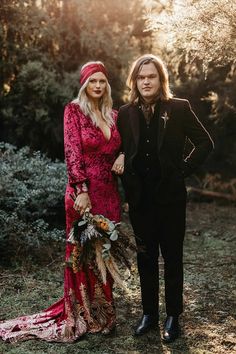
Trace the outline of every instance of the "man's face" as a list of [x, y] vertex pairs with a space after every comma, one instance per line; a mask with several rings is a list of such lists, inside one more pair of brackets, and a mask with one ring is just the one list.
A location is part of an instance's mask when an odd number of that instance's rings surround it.
[[144, 64], [139, 72], [137, 79], [137, 87], [140, 94], [143, 98], [144, 100], [148, 102], [153, 100], [158, 94], [160, 90], [160, 81], [159, 74], [154, 64], [152, 63], [147, 63], [149, 64]]

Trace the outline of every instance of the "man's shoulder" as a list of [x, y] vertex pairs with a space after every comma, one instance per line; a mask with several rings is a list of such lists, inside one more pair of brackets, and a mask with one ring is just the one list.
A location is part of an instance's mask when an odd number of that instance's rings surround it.
[[[169, 104], [173, 107], [184, 107], [189, 106], [189, 102], [187, 99], [175, 97], [173, 97], [166, 101], [164, 102], [168, 105]], [[135, 111], [139, 109], [139, 105], [136, 103], [129, 103], [122, 105], [119, 109], [119, 114], [126, 113], [130, 111]]]
[[175, 97], [171, 97], [173, 98], [169, 98], [171, 99], [169, 100], [172, 105], [177, 105], [179, 106], [184, 105], [188, 105], [189, 103], [189, 101], [187, 99]]
[[135, 103], [128, 103], [124, 105], [123, 105], [119, 108], [118, 117], [118, 119], [124, 119], [128, 117], [126, 116], [133, 116], [138, 114], [139, 110], [139, 106]]
[[127, 103], [123, 105], [119, 108], [119, 112], [127, 111], [128, 110], [134, 106], [135, 106], [135, 105], [131, 103]]

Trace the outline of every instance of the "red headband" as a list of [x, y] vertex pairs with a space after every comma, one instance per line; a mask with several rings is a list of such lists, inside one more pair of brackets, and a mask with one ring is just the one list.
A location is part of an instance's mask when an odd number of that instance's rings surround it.
[[108, 76], [108, 74], [104, 66], [101, 64], [93, 63], [95, 64], [90, 64], [86, 66], [81, 70], [80, 77], [80, 84], [83, 85], [88, 78], [93, 74], [97, 72], [102, 72], [107, 78]]

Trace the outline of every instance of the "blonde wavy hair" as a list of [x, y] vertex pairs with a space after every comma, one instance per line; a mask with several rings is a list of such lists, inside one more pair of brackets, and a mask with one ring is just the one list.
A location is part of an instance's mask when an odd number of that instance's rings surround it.
[[154, 64], [158, 72], [160, 80], [160, 99], [164, 101], [165, 101], [169, 100], [172, 96], [172, 94], [170, 90], [169, 83], [168, 73], [166, 68], [162, 60], [156, 56], [155, 56], [151, 54], [145, 54], [137, 59], [132, 65], [131, 68], [127, 81], [127, 85], [130, 89], [130, 93], [129, 95], [131, 104], [132, 103], [136, 103], [140, 97], [140, 94], [137, 87], [137, 78], [140, 71], [143, 66], [143, 65], [147, 64], [152, 63]]
[[[93, 110], [92, 103], [92, 102], [87, 94], [86, 89], [88, 85], [90, 78], [89, 76], [87, 79], [81, 87], [78, 94], [77, 98], [72, 101], [74, 103], [79, 105], [82, 111], [86, 116], [90, 117], [93, 123], [97, 128], [98, 124], [98, 118]], [[99, 108], [101, 112], [103, 118], [109, 127], [110, 127], [114, 124], [114, 120], [112, 114], [112, 108], [113, 102], [111, 96], [111, 87], [106, 77], [106, 86], [104, 95], [100, 98], [99, 104]], [[103, 63], [100, 61], [90, 61], [83, 65], [81, 69], [82, 70], [87, 66], [93, 64], [99, 64], [104, 66], [105, 67]]]

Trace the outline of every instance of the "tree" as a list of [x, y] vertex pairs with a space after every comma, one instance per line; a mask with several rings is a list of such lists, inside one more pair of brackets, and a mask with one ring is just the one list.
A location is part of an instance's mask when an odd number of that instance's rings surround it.
[[87, 60], [102, 60], [108, 68], [115, 108], [119, 106], [122, 101], [123, 90], [129, 62], [136, 56], [145, 51], [149, 51], [152, 43], [148, 32], [143, 33], [145, 23], [143, 17], [143, 0], [130, 0], [125, 7], [121, 2], [114, 0], [46, 0], [3, 0], [0, 5], [0, 19], [2, 30], [0, 34], [1, 47], [0, 70], [0, 112], [2, 116], [0, 138], [19, 146], [28, 145], [34, 149], [38, 149], [48, 153], [54, 157], [63, 157], [63, 142], [62, 121], [64, 105], [77, 95], [79, 88], [79, 69]]
[[236, 81], [236, 26], [235, 22], [236, 8], [236, 3], [229, 0], [183, 0], [179, 1], [168, 1], [161, 11], [153, 9], [147, 17], [147, 28], [153, 30], [159, 39], [156, 43], [156, 51], [160, 52], [162, 56], [167, 63], [170, 74], [173, 91], [181, 97], [188, 97], [199, 115], [210, 128], [215, 140], [215, 149], [209, 164], [212, 170], [219, 171], [227, 176], [234, 176], [236, 169], [236, 147], [235, 143], [236, 131], [236, 103], [235, 99]]
[[152, 13], [148, 18], [150, 29], [161, 30], [169, 34], [168, 39], [170, 47], [175, 47], [184, 52], [186, 61], [189, 62], [197, 58], [201, 60], [206, 69], [210, 63], [223, 66], [230, 64], [236, 63], [236, 25], [235, 21], [236, 11], [236, 2], [229, 0], [181, 0], [172, 4], [171, 8], [166, 9], [160, 14]]

